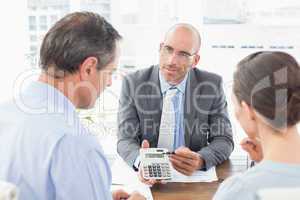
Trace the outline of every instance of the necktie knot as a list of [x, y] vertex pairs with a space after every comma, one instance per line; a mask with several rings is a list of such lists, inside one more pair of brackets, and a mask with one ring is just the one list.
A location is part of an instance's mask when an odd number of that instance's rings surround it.
[[166, 92], [165, 98], [172, 99], [177, 93], [178, 89], [176, 87], [173, 87], [169, 88]]

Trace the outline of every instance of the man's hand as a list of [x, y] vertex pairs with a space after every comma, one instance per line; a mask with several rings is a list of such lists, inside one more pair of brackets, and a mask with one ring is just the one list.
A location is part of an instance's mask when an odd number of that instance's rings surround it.
[[131, 196], [126, 200], [146, 200], [146, 198], [144, 196], [137, 192], [133, 192], [129, 195]]
[[127, 199], [129, 198], [129, 194], [123, 190], [121, 189], [117, 189], [119, 190], [112, 191], [112, 194], [113, 200], [118, 200]]
[[263, 158], [263, 153], [261, 143], [256, 139], [244, 138], [241, 142], [240, 144], [243, 150], [245, 150], [249, 155], [252, 160], [256, 162], [260, 162]]
[[198, 170], [203, 166], [204, 162], [203, 160], [198, 153], [191, 151], [189, 148], [185, 147], [180, 147], [174, 152], [176, 153], [169, 156], [171, 157], [169, 157], [172, 164], [175, 169], [183, 174], [188, 176], [192, 175], [194, 171]]
[[146, 200], [146, 198], [139, 193], [137, 192], [133, 192], [129, 195], [128, 193], [121, 189], [119, 189], [112, 192], [112, 194], [113, 200], [125, 200], [123, 199], [132, 200]]
[[[140, 164], [139, 169], [138, 175], [140, 180], [140, 181], [146, 184], [151, 186], [158, 182], [157, 180], [153, 179], [144, 179], [143, 175], [142, 174], [142, 170], [143, 170]], [[141, 148], [149, 148], [150, 146], [149, 142], [147, 140], [143, 140]]]

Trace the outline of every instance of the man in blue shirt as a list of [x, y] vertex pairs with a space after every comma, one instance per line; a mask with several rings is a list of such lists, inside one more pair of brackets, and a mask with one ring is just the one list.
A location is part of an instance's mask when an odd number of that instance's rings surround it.
[[40, 61], [42, 72], [38, 81], [31, 82], [24, 90], [20, 90], [13, 101], [5, 103], [0, 106], [1, 113], [0, 126], [0, 179], [13, 183], [18, 186], [20, 193], [20, 199], [38, 200], [59, 199], [70, 199], [75, 200], [90, 199], [101, 200], [112, 199], [116, 200], [123, 199], [145, 199], [140, 194], [134, 193], [130, 196], [123, 191], [110, 192], [111, 178], [110, 168], [101, 148], [96, 139], [82, 126], [76, 113], [76, 108], [92, 108], [98, 96], [107, 86], [111, 85], [111, 73], [115, 70], [119, 57], [119, 49], [118, 42], [121, 38], [118, 32], [102, 17], [96, 14], [87, 12], [79, 12], [67, 15], [56, 23], [47, 33], [42, 44], [40, 54]]

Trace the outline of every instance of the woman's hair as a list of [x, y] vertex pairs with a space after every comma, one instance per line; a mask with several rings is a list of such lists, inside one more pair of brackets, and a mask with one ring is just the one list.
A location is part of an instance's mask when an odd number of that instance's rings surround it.
[[234, 80], [233, 91], [239, 102], [244, 101], [264, 117], [269, 123], [271, 125], [276, 128], [282, 128], [295, 125], [300, 121], [300, 67], [296, 60], [289, 54], [282, 52], [261, 51], [251, 54], [239, 62], [237, 66], [237, 69], [234, 74]]

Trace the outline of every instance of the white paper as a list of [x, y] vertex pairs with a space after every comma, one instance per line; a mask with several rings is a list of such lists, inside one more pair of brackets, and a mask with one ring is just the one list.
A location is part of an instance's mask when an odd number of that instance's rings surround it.
[[112, 174], [112, 184], [123, 185], [136, 185], [140, 183], [138, 176], [138, 174], [131, 168], [118, 156], [117, 157], [111, 168]]
[[113, 165], [111, 169], [112, 171], [112, 184], [111, 188], [112, 190], [119, 189], [123, 189], [127, 192], [130, 193], [134, 191], [138, 191], [141, 194], [146, 197], [147, 200], [153, 200], [152, 194], [149, 186], [144, 184], [139, 180], [137, 172], [136, 172], [131, 168], [118, 156]]
[[172, 168], [172, 179], [167, 181], [168, 182], [211, 182], [216, 181], [218, 180], [215, 167], [213, 167], [206, 171], [202, 171], [198, 170], [194, 172], [191, 176], [187, 176], [179, 172]]

